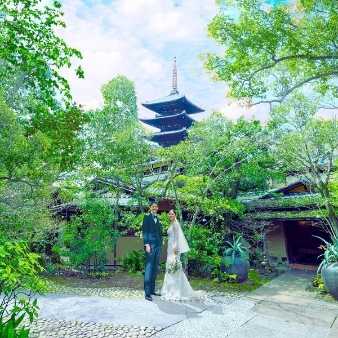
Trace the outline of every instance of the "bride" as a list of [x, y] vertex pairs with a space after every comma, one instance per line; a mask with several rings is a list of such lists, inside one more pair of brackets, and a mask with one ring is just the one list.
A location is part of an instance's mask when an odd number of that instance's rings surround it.
[[177, 220], [174, 210], [170, 210], [168, 214], [170, 222], [170, 226], [168, 230], [168, 243], [166, 267], [166, 271], [163, 286], [161, 292], [163, 300], [194, 300], [203, 298], [206, 296], [206, 292], [202, 291], [194, 291], [191, 287], [189, 282], [182, 268], [182, 265], [180, 259], [180, 254], [189, 251], [189, 247], [182, 230]]

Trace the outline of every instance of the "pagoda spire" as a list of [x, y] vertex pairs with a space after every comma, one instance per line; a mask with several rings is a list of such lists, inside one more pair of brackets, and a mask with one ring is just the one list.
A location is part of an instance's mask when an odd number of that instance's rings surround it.
[[179, 92], [177, 90], [177, 74], [176, 61], [176, 57], [174, 57], [174, 64], [172, 80], [172, 88], [173, 88], [170, 94], [171, 95], [179, 94]]

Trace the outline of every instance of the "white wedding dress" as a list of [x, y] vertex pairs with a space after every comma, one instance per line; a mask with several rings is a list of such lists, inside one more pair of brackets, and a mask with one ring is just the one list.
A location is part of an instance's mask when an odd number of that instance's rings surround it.
[[[194, 291], [191, 287], [189, 282], [182, 268], [180, 260], [180, 254], [189, 251], [189, 247], [177, 219], [168, 229], [168, 245], [165, 277], [161, 292], [163, 300], [177, 301], [198, 300], [206, 297], [206, 291]], [[178, 253], [174, 254], [174, 248], [178, 248]]]

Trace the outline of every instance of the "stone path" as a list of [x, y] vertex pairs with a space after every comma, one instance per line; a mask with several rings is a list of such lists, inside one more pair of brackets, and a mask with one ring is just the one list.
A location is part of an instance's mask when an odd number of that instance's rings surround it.
[[319, 299], [317, 293], [306, 291], [316, 272], [292, 269], [251, 293], [242, 296], [234, 294], [208, 294], [208, 298], [202, 302], [167, 302], [155, 297], [153, 302], [144, 300], [142, 292], [120, 288], [116, 289], [63, 289], [64, 294], [50, 294], [45, 297], [38, 297], [38, 303], [40, 307], [39, 318], [31, 327], [31, 337], [70, 337], [74, 338], [91, 337], [147, 337], [162, 338], [166, 337], [195, 338], [203, 337], [212, 338], [226, 337], [233, 338], [338, 338], [338, 302], [330, 302]]

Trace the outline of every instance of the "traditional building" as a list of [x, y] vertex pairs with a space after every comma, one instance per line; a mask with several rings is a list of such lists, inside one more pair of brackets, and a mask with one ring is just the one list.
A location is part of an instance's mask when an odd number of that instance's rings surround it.
[[240, 200], [246, 208], [246, 216], [251, 220], [251, 225], [257, 222], [261, 224], [265, 223], [267, 226], [264, 231], [265, 243], [270, 262], [272, 265], [279, 261], [290, 264], [313, 265], [318, 265], [322, 260], [321, 256], [324, 252], [321, 246], [323, 243], [319, 237], [331, 242], [330, 237], [326, 231], [327, 228], [325, 219], [327, 215], [321, 195], [309, 186], [309, 182], [303, 179], [299, 179], [288, 185], [275, 190], [260, 197], [242, 198]]
[[182, 140], [186, 139], [188, 133], [187, 129], [191, 126], [194, 121], [190, 116], [192, 114], [204, 112], [204, 110], [195, 105], [186, 98], [185, 95], [180, 95], [177, 89], [177, 78], [176, 57], [174, 63], [172, 83], [173, 88], [170, 95], [159, 99], [142, 103], [143, 106], [150, 110], [154, 111], [156, 114], [154, 118], [146, 119], [140, 119], [143, 123], [160, 129], [160, 131], [153, 134], [152, 141], [156, 142], [163, 147], [167, 147], [178, 144]]

